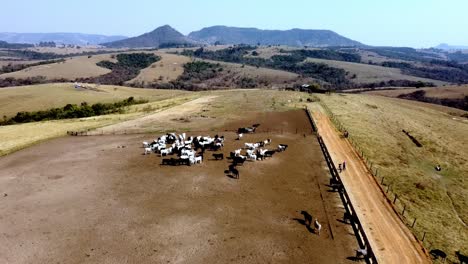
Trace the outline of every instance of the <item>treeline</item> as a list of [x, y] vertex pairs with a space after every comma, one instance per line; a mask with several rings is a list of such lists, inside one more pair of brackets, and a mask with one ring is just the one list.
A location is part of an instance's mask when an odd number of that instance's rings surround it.
[[448, 98], [442, 98], [426, 97], [426, 93], [424, 90], [420, 90], [407, 94], [399, 94], [398, 98], [418, 101], [442, 105], [455, 108], [461, 109], [467, 111], [468, 111], [468, 95], [463, 98], [458, 99]]
[[64, 62], [66, 61], [64, 59], [60, 59], [58, 60], [51, 60], [43, 61], [35, 63], [29, 64], [11, 64], [11, 63], [0, 68], [0, 74], [7, 73], [9, 73], [23, 70], [24, 69], [36, 66], [50, 64]]
[[310, 77], [324, 81], [338, 88], [347, 88], [352, 84], [346, 77], [346, 70], [335, 68], [322, 63], [304, 62], [307, 57], [300, 53], [293, 53], [289, 55], [275, 55], [268, 59], [256, 57], [246, 57], [246, 55], [257, 48], [250, 46], [237, 46], [230, 48], [213, 51], [208, 51], [201, 48], [194, 51], [192, 50], [184, 50], [181, 55], [192, 56], [207, 59], [251, 65], [252, 66], [268, 68], [287, 71], [299, 74], [305, 77]]
[[119, 62], [115, 63], [108, 61], [102, 61], [96, 64], [99, 66], [110, 69], [112, 72], [97, 77], [81, 78], [75, 80], [79, 82], [94, 83], [114, 85], [124, 85], [125, 82], [137, 77], [141, 70], [148, 67], [152, 64], [160, 60], [162, 58], [151, 53], [130, 53], [128, 54], [118, 54], [115, 59]]
[[91, 105], [85, 102], [81, 103], [81, 105], [72, 104], [68, 104], [62, 108], [53, 108], [48, 110], [31, 112], [19, 112], [13, 117], [8, 119], [4, 115], [4, 120], [0, 122], [1, 126], [23, 123], [35, 122], [49, 120], [56, 120], [89, 117], [121, 112], [124, 107], [137, 104], [147, 103], [147, 100], [135, 100], [132, 96], [127, 99], [113, 103], [98, 103]]
[[424, 52], [420, 52], [413, 48], [403, 47], [374, 47], [372, 48], [366, 48], [363, 50], [370, 51], [376, 53], [381, 56], [394, 59], [410, 61], [417, 61], [421, 62], [428, 61], [435, 59], [439, 59], [440, 57], [431, 53]]
[[5, 49], [19, 49], [33, 47], [35, 46], [31, 44], [15, 43], [9, 43], [5, 41], [0, 41], [0, 48]]
[[34, 85], [38, 84], [51, 83], [57, 83], [70, 82], [72, 81], [64, 78], [56, 79], [47, 79], [46, 77], [42, 76], [34, 76], [36, 77], [20, 78], [14, 78], [10, 77], [4, 78], [5, 79], [0, 78], [0, 88], [18, 86]]
[[402, 70], [402, 73], [423, 78], [427, 78], [460, 84], [464, 83], [468, 83], [468, 65], [460, 64], [453, 61], [431, 60], [432, 61], [425, 62], [422, 67], [420, 66], [416, 66], [410, 63], [404, 62], [399, 62], [387, 61], [382, 63], [381, 66], [387, 67], [398, 68]]
[[361, 63], [361, 57], [359, 54], [355, 53], [342, 52], [330, 49], [310, 50], [303, 49], [301, 50], [285, 51], [281, 51], [284, 53], [288, 53], [295, 54], [301, 57], [306, 58], [313, 58], [331, 60], [332, 60]]
[[426, 87], [435, 87], [436, 85], [430, 82], [415, 81], [405, 80], [391, 80], [387, 81], [383, 81], [379, 82], [369, 83], [356, 84], [354, 88], [369, 88], [374, 89], [372, 88], [387, 87], [413, 87], [417, 88]]

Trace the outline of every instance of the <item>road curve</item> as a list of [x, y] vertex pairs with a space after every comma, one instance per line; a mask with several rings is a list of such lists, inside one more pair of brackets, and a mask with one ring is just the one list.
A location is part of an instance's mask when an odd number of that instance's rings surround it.
[[341, 173], [341, 178], [366, 234], [376, 257], [379, 263], [430, 263], [432, 262], [420, 243], [415, 238], [411, 232], [394, 211], [392, 207], [387, 200], [384, 194], [373, 177], [367, 169], [365, 165], [349, 142], [341, 137], [332, 124], [327, 116], [319, 112], [314, 112], [313, 115], [317, 125], [319, 134], [321, 135], [326, 145], [335, 164], [346, 161], [346, 170]]

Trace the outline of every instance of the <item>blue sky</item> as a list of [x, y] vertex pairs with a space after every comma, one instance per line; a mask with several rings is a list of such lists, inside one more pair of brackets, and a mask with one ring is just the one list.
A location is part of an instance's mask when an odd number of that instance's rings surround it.
[[224, 25], [246, 27], [256, 27], [264, 29], [287, 29], [294, 28], [317, 29], [329, 29], [352, 39], [371, 45], [408, 46], [420, 48], [434, 46], [442, 42], [460, 45], [468, 45], [468, 0], [320, 0], [290, 0], [286, 1], [244, 0], [217, 1], [213, 0], [177, 0], [167, 1], [134, 0], [130, 1], [116, 0], [78, 0], [74, 1], [60, 0], [16, 0], [14, 1], [3, 1], [0, 13], [0, 32], [74, 32], [134, 36], [150, 31], [159, 26], [168, 24], [185, 34], [203, 27], [215, 25]]

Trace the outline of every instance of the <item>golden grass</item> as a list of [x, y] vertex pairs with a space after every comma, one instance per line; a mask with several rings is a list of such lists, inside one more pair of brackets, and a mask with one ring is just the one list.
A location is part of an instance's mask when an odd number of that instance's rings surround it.
[[113, 114], [86, 118], [38, 122], [14, 125], [6, 126], [0, 126], [0, 156], [25, 148], [29, 146], [49, 139], [66, 135], [66, 131], [84, 131], [106, 126], [141, 117], [151, 112], [156, 112], [164, 110], [168, 108], [173, 107], [196, 98], [196, 95], [190, 94], [173, 98], [156, 101], [140, 105], [134, 105], [126, 108], [124, 114]]
[[25, 78], [39, 76], [44, 76], [48, 79], [56, 79], [60, 78], [71, 79], [91, 77], [96, 77], [111, 72], [110, 70], [96, 65], [96, 63], [105, 60], [116, 61], [112, 59], [110, 54], [104, 54], [102, 55], [95, 55], [90, 58], [87, 56], [80, 56], [71, 58], [67, 58], [65, 62], [41, 65], [32, 67], [19, 71], [0, 75], [0, 78], [5, 78], [9, 77], [18, 78]]
[[383, 81], [398, 80], [405, 80], [416, 81], [431, 82], [437, 85], [442, 85], [447, 83], [440, 81], [431, 79], [423, 78], [402, 74], [401, 70], [396, 68], [392, 68], [374, 65], [370, 65], [366, 64], [349, 62], [329, 60], [310, 58], [309, 57], [306, 61], [317, 63], [323, 63], [333, 67], [344, 69], [345, 71], [349, 72], [350, 76], [356, 73], [356, 78], [351, 81], [358, 83], [371, 83]]
[[396, 97], [401, 94], [406, 94], [421, 90], [425, 91], [427, 97], [442, 98], [448, 98], [453, 99], [457, 98], [459, 99], [463, 98], [468, 95], [468, 85], [463, 85], [461, 86], [445, 86], [441, 87], [419, 88], [405, 88], [401, 89], [381, 90], [377, 90], [365, 92], [365, 93], [375, 95], [379, 95], [391, 97]]
[[170, 81], [175, 80], [182, 74], [184, 70], [183, 65], [188, 62], [190, 62], [190, 58], [185, 56], [156, 52], [155, 54], [161, 57], [161, 60], [153, 64], [147, 68], [143, 69], [137, 77], [127, 82], [129, 83], [142, 82], [148, 83], [161, 82], [166, 83]]
[[39, 85], [4, 88], [0, 89], [0, 118], [4, 116], [11, 116], [20, 111], [34, 111], [43, 110], [54, 107], [62, 107], [69, 103], [74, 104], [78, 104], [85, 101], [91, 104], [99, 102], [103, 103], [118, 101], [132, 96], [136, 98], [143, 98], [151, 101], [155, 101], [170, 98], [188, 93], [190, 92], [175, 90], [166, 90], [144, 89], [132, 88], [117, 86], [99, 85], [87, 85], [101, 90], [100, 92], [84, 89], [75, 89], [73, 84], [69, 83], [62, 84], [47, 84]]
[[[397, 207], [401, 210], [403, 203], [407, 205], [406, 215], [410, 221], [417, 217], [417, 222], [414, 231], [420, 240], [424, 231], [427, 231], [425, 245], [430, 249], [439, 248], [451, 255], [453, 261], [454, 250], [468, 251], [468, 234], [466, 224], [468, 220], [468, 183], [465, 178], [468, 173], [468, 120], [450, 115], [453, 109], [441, 107], [437, 109], [428, 104], [385, 97], [365, 95], [339, 95], [319, 95], [320, 100], [334, 113], [363, 151], [365, 156], [372, 162], [374, 170], [378, 169], [379, 181], [383, 175], [387, 185], [391, 185], [392, 198], [398, 193]], [[419, 149], [401, 130], [407, 130], [424, 145]], [[433, 169], [436, 164], [442, 165], [442, 171], [438, 172]]]

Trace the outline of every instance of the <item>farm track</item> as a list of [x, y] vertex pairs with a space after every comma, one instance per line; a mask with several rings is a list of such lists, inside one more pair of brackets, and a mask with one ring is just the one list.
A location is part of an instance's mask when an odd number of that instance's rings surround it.
[[346, 160], [346, 169], [342, 174], [342, 180], [345, 187], [348, 191], [349, 195], [371, 244], [372, 248], [377, 259], [381, 263], [429, 263], [431, 262], [426, 252], [410, 231], [396, 214], [379, 187], [377, 183], [351, 145], [346, 140], [342, 139], [336, 131], [328, 118], [323, 114], [315, 111], [313, 115], [318, 127], [318, 130], [325, 142], [335, 163], [341, 163]]

